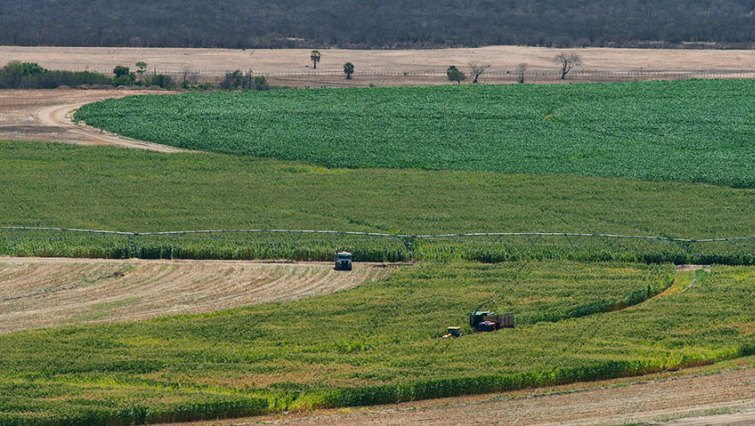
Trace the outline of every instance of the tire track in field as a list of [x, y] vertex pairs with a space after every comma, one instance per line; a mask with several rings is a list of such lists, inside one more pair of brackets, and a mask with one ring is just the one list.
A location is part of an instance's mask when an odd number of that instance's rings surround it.
[[336, 272], [331, 263], [269, 263], [234, 261], [122, 260], [37, 258], [0, 258], [0, 334], [46, 327], [87, 323], [142, 320], [167, 315], [208, 312], [242, 306], [292, 300], [344, 290], [387, 276], [391, 271], [374, 264], [357, 264], [353, 272]]
[[83, 143], [93, 145], [105, 145], [116, 146], [126, 148], [141, 149], [165, 153], [189, 152], [186, 150], [165, 145], [136, 140], [107, 132], [84, 124], [77, 124], [73, 122], [73, 113], [82, 106], [90, 102], [86, 101], [71, 104], [55, 105], [42, 108], [37, 111], [37, 118], [42, 125], [54, 128], [59, 128], [63, 131], [74, 134], [79, 137]]

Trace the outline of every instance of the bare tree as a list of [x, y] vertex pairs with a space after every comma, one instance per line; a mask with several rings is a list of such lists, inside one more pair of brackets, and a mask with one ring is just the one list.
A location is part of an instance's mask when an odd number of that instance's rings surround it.
[[469, 65], [471, 69], [471, 72], [474, 78], [472, 83], [478, 83], [478, 78], [492, 65], [488, 64], [480, 64], [473, 62], [469, 64]]
[[565, 80], [567, 75], [574, 67], [578, 67], [582, 66], [581, 58], [578, 54], [574, 53], [569, 53], [561, 52], [554, 57], [553, 62], [559, 65], [561, 74], [560, 79]]
[[525, 81], [525, 76], [528, 65], [527, 63], [520, 63], [517, 67], [518, 78], [518, 82], [522, 85]]
[[316, 69], [317, 67], [317, 63], [320, 62], [321, 58], [321, 54], [318, 50], [314, 50], [311, 52], [310, 59], [312, 60], [313, 64], [313, 68]]

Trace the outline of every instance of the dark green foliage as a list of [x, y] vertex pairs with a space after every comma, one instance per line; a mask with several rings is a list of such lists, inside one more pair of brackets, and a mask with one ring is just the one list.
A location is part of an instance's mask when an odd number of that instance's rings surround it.
[[639, 178], [648, 180], [702, 182], [749, 188], [755, 187], [755, 125], [755, 81], [689, 81], [599, 84], [498, 86], [300, 90], [277, 90], [264, 93], [194, 93], [177, 96], [139, 96], [87, 105], [78, 111], [75, 118], [129, 137], [188, 148], [310, 162], [332, 167], [476, 170], [512, 173], [539, 173]]
[[150, 76], [145, 76], [143, 80], [142, 79], [142, 84], [146, 86], [156, 86], [167, 89], [176, 87], [172, 77], [168, 75], [162, 74], [155, 74]]
[[117, 79], [118, 78], [129, 77], [131, 73], [129, 67], [119, 65], [114, 68], [113, 73]]
[[755, 39], [752, 2], [740, 0], [664, 0], [652, 2], [641, 0], [622, 1], [596, 0], [581, 1], [511, 0], [484, 1], [428, 0], [367, 2], [354, 0], [325, 0], [317, 1], [281, 0], [275, 1], [247, 0], [242, 3], [230, 0], [203, 1], [195, 0], [134, 0], [127, 2], [112, 0], [26, 0], [4, 9], [0, 17], [0, 45], [42, 45], [255, 48], [280, 47], [321, 48], [329, 45], [372, 48], [470, 46], [501, 44], [548, 46], [690, 46], [710, 47], [704, 42], [715, 42], [715, 47], [750, 46]]
[[459, 84], [466, 79], [466, 77], [465, 73], [460, 70], [455, 66], [450, 66], [447, 70], [447, 77], [449, 81], [458, 83]]
[[113, 85], [113, 79], [101, 73], [89, 72], [79, 72], [47, 70], [35, 63], [22, 63], [17, 61], [13, 61], [5, 65], [0, 71], [0, 89], [47, 89], [56, 88], [62, 86], [68, 86], [72, 87], [84, 85]]
[[220, 89], [230, 90], [243, 89], [248, 90], [252, 89], [262, 91], [269, 90], [270, 88], [265, 76], [253, 76], [252, 69], [245, 73], [240, 70], [236, 70], [226, 74], [219, 84]]
[[254, 89], [257, 90], [261, 91], [270, 90], [270, 87], [266, 77], [264, 76], [255, 76], [254, 79]]
[[129, 67], [119, 65], [114, 68], [113, 73], [115, 77], [113, 81], [116, 86], [121, 85], [133, 85], [136, 81], [136, 74], [130, 71]]
[[233, 89], [241, 88], [244, 81], [243, 73], [239, 69], [229, 73], [226, 73], [224, 79], [220, 83], [220, 88], [228, 90]]
[[344, 73], [346, 75], [346, 79], [352, 79], [352, 76], [354, 72], [354, 65], [350, 62], [346, 62], [343, 67]]

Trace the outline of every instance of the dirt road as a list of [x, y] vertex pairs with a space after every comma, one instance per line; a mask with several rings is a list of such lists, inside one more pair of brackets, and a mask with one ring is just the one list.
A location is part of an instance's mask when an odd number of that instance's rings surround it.
[[372, 264], [358, 264], [352, 272], [335, 272], [331, 263], [268, 263], [233, 261], [100, 260], [41, 258], [0, 258], [0, 334], [45, 327], [84, 323], [140, 320], [167, 315], [205, 312], [270, 302], [291, 300], [349, 289], [369, 281], [385, 277], [391, 269]]
[[293, 413], [265, 417], [209, 422], [186, 423], [193, 426], [214, 425], [246, 425], [269, 424], [320, 425], [443, 425], [476, 424], [553, 426], [558, 425], [595, 425], [662, 424], [669, 422], [674, 425], [755, 425], [755, 359], [751, 358], [731, 362], [734, 368], [712, 373], [708, 367], [678, 372], [592, 383], [588, 383], [490, 395], [441, 399], [375, 407], [317, 411], [309, 413]]
[[51, 141], [76, 144], [93, 145], [106, 145], [149, 150], [170, 153], [183, 151], [177, 148], [134, 140], [110, 134], [88, 126], [77, 125], [72, 122], [72, 111], [85, 104], [111, 98], [118, 98], [131, 95], [149, 93], [142, 91], [118, 90], [82, 90], [58, 89], [56, 90], [0, 90], [0, 140], [41, 141]]

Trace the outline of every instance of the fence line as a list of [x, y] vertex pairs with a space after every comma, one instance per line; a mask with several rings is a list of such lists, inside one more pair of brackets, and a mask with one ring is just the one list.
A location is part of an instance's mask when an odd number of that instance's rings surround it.
[[[676, 70], [632, 71], [604, 71], [572, 70], [567, 78], [572, 80], [601, 78], [608, 79], [697, 78], [726, 78], [749, 79], [755, 78], [755, 71], [731, 70], [685, 71]], [[397, 77], [446, 78], [446, 71], [442, 69], [433, 69], [406, 71], [399, 69], [384, 69], [372, 71], [366, 71], [357, 69], [353, 76], [358, 77]], [[340, 70], [294, 70], [290, 71], [257, 69], [252, 68], [252, 73], [259, 76], [276, 77], [343, 77], [344, 73]], [[222, 78], [227, 73], [234, 72], [230, 69], [182, 69], [169, 68], [154, 70], [159, 74], [165, 74], [179, 78], [205, 77]], [[517, 70], [487, 70], [480, 78], [491, 78], [516, 80], [520, 77]], [[525, 74], [526, 78], [561, 80], [559, 71], [546, 70], [527, 70]], [[87, 70], [108, 74], [113, 70], [105, 67], [88, 68]], [[240, 69], [246, 73], [250, 69]]]
[[586, 238], [629, 239], [652, 240], [686, 243], [696, 243], [755, 240], [755, 236], [742, 236], [696, 239], [665, 236], [641, 235], [628, 235], [597, 233], [545, 232], [508, 232], [486, 233], [460, 233], [438, 234], [397, 234], [351, 231], [319, 230], [254, 229], [208, 230], [190, 230], [141, 232], [100, 230], [69, 228], [10, 226], [3, 226], [0, 230], [11, 231], [48, 231], [110, 235], [137, 236], [157, 236], [180, 235], [207, 234], [250, 233], [324, 234], [329, 235], [349, 235], [406, 239], [429, 239], [479, 237], [505, 237], [509, 236], [516, 237], [547, 237], [552, 236]]

